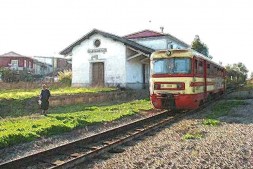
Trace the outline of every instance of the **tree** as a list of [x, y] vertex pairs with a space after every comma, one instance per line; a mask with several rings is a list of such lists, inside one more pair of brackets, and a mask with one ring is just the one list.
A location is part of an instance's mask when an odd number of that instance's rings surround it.
[[253, 72], [251, 72], [250, 78], [253, 78]]
[[231, 65], [227, 65], [226, 68], [228, 79], [228, 83], [232, 83], [241, 84], [246, 82], [246, 81], [248, 70], [244, 64], [240, 62], [239, 63]]
[[209, 50], [207, 46], [207, 45], [202, 42], [201, 41], [198, 35], [196, 35], [193, 42], [192, 43], [191, 48], [204, 55], [208, 57], [209, 57]]

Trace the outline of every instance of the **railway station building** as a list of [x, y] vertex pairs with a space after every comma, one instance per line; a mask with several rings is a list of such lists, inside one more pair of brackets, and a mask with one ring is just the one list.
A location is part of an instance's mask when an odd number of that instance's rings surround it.
[[149, 30], [146, 30], [130, 34], [123, 37], [95, 29], [94, 29], [61, 51], [60, 54], [72, 58], [72, 87], [95, 86], [118, 86], [135, 89], [147, 88], [149, 81], [150, 69], [149, 58], [153, 51], [164, 49], [178, 49], [189, 48], [190, 46], [184, 42], [169, 34], [162, 33]]

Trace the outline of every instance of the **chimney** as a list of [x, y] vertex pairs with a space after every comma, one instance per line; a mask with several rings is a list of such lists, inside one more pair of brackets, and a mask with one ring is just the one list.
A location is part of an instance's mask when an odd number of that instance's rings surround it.
[[163, 33], [164, 27], [160, 27], [161, 31], [161, 33]]

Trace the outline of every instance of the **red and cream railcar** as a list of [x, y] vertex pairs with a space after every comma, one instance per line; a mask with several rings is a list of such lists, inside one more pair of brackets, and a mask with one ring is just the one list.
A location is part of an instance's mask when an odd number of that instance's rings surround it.
[[158, 109], [194, 109], [198, 108], [201, 104], [207, 101], [212, 98], [223, 94], [225, 90], [225, 68], [218, 64], [212, 61], [207, 57], [191, 49], [182, 49], [178, 50], [169, 50], [157, 51], [151, 54], [151, 67], [150, 90], [150, 95], [151, 101], [154, 107]]

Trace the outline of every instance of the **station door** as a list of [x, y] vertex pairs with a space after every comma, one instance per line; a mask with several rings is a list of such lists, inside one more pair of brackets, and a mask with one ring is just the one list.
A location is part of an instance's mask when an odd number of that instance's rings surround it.
[[104, 63], [102, 62], [95, 62], [97, 63], [92, 63], [92, 86], [104, 86]]

